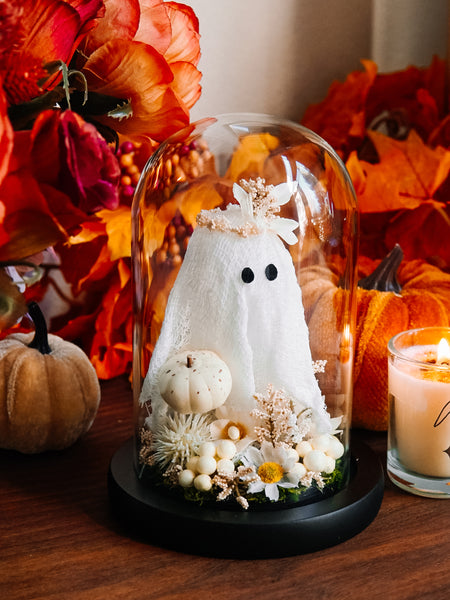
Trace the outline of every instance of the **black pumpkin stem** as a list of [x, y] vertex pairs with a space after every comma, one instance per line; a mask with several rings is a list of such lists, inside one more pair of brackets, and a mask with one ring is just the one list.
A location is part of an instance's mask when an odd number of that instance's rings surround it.
[[31, 302], [28, 306], [28, 312], [35, 326], [35, 334], [33, 339], [28, 346], [29, 347], [37, 350], [42, 354], [51, 354], [51, 349], [48, 342], [48, 332], [46, 322], [43, 314], [39, 306], [36, 302]]
[[402, 289], [397, 279], [397, 272], [404, 255], [402, 250], [399, 244], [396, 244], [389, 254], [382, 260], [372, 274], [362, 279], [358, 283], [358, 287], [368, 290], [375, 290], [395, 293], [400, 294]]

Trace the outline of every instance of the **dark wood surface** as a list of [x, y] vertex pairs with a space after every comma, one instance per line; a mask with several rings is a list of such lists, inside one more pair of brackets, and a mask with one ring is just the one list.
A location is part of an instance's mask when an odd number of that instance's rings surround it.
[[[403, 492], [387, 481], [382, 506], [376, 519], [361, 533], [340, 545], [311, 554], [271, 560], [225, 560], [183, 554], [150, 545], [132, 538], [110, 513], [106, 483], [109, 462], [114, 452], [132, 435], [132, 406], [130, 386], [126, 379], [121, 378], [102, 383], [102, 402], [92, 429], [83, 439], [64, 452], [27, 456], [8, 451], [0, 451], [0, 598], [7, 600], [95, 600], [126, 599], [191, 600], [326, 599], [446, 599], [450, 597], [450, 501], [420, 498]], [[385, 462], [386, 436], [382, 433], [356, 431], [352, 435], [367, 442]]]

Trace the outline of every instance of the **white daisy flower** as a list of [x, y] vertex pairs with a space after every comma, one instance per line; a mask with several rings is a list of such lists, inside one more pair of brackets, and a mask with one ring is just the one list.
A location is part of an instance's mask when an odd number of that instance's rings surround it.
[[263, 442], [260, 450], [252, 446], [248, 447], [241, 458], [244, 465], [249, 467], [254, 466], [257, 472], [258, 480], [249, 484], [248, 493], [256, 493], [264, 491], [267, 498], [273, 501], [278, 501], [279, 497], [279, 487], [288, 488], [296, 487], [296, 485], [290, 481], [287, 476], [295, 464], [295, 458], [282, 447], [275, 447], [268, 442]]

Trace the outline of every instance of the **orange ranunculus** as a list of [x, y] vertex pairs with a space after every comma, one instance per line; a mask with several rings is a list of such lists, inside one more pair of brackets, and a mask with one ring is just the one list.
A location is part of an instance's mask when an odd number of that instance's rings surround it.
[[169, 17], [163, 0], [105, 0], [105, 12], [104, 17], [95, 29], [91, 31], [80, 47], [84, 55], [88, 56], [101, 46], [111, 40], [111, 31], [115, 32], [114, 38], [131, 41], [140, 41], [151, 45], [162, 54], [166, 51], [170, 44], [172, 34]]
[[199, 22], [194, 12], [189, 6], [176, 3], [177, 2], [167, 2], [166, 4], [169, 18], [171, 23], [172, 37], [170, 45], [164, 54], [165, 58], [170, 64], [182, 61], [197, 65], [200, 59], [199, 36]]
[[[108, 96], [123, 99], [124, 108], [115, 115], [94, 117], [98, 122], [129, 137], [143, 137], [159, 142], [175, 131], [187, 125], [189, 121], [189, 111], [200, 95], [200, 81], [201, 75], [196, 66], [200, 57], [198, 22], [191, 8], [174, 2], [164, 2], [160, 0], [105, 0], [106, 12], [104, 20], [86, 39], [83, 45], [83, 54], [88, 57], [85, 63], [79, 61], [79, 66], [87, 78], [90, 90]], [[111, 39], [111, 29], [119, 29], [120, 35]]]
[[[7, 40], [1, 39], [0, 58], [0, 72], [4, 79], [4, 86], [9, 104], [13, 104], [28, 101], [54, 86], [59, 79], [56, 74], [47, 79], [48, 74], [44, 67], [47, 63], [59, 60], [68, 63], [81, 40], [91, 28], [97, 24], [96, 18], [103, 16], [103, 0], [12, 0], [10, 10], [11, 16], [8, 21], [14, 32]], [[6, 47], [4, 43], [14, 43]]]

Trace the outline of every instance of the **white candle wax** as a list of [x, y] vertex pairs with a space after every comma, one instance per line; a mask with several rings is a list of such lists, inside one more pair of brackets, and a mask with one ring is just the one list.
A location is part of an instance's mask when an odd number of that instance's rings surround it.
[[[450, 413], [450, 377], [439, 377], [439, 372], [435, 378], [425, 378], [419, 367], [413, 364], [400, 361], [393, 363], [389, 360], [389, 391], [392, 396], [395, 425], [395, 442], [399, 459], [407, 469], [427, 476], [438, 477], [450, 477]], [[436, 347], [413, 346], [405, 351], [412, 360], [419, 360], [426, 354], [432, 352], [436, 356]]]

